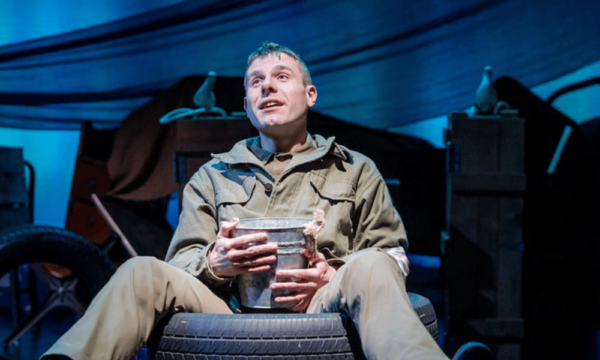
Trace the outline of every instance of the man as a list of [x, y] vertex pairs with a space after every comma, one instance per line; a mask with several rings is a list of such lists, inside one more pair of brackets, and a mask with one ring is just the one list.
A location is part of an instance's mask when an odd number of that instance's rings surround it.
[[166, 258], [168, 263], [151, 258], [137, 257], [126, 262], [94, 300], [86, 313], [46, 354], [64, 354], [73, 359], [128, 359], [136, 354], [158, 321], [169, 313], [178, 312], [228, 313], [252, 310], [232, 308], [229, 301], [233, 293], [229, 286], [235, 275], [266, 271], [276, 258], [277, 245], [266, 242], [266, 233], [233, 237], [231, 233], [238, 223], [233, 219], [277, 216], [312, 217], [314, 210], [323, 209], [327, 221], [319, 236], [316, 253], [311, 259], [311, 268], [276, 272], [279, 280], [270, 287], [275, 290], [292, 290], [292, 295], [277, 297], [275, 302], [290, 303], [289, 311], [324, 312], [346, 312], [351, 316], [359, 331], [364, 351], [369, 359], [442, 359], [446, 358], [413, 311], [405, 290], [403, 268], [406, 273], [404, 252], [407, 242], [402, 221], [393, 207], [384, 181], [371, 160], [336, 144], [333, 140], [307, 134], [307, 112], [317, 101], [317, 91], [302, 60], [288, 48], [271, 43], [266, 43], [249, 57], [245, 78], [246, 95], [244, 105], [250, 121], [259, 132], [259, 137], [238, 142], [229, 153], [217, 155], [194, 175], [184, 190], [181, 217]]

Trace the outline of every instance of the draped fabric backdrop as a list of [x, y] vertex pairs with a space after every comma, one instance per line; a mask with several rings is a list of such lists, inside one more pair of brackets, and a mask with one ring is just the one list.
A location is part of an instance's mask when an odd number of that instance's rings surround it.
[[600, 60], [600, 2], [584, 0], [553, 0], [539, 1], [501, 0], [345, 1], [287, 0], [273, 1], [206, 0], [183, 2], [117, 21], [53, 37], [0, 47], [0, 127], [47, 129], [78, 129], [80, 120], [90, 120], [99, 125], [116, 126], [133, 110], [188, 74], [205, 74], [212, 69], [222, 76], [243, 76], [246, 56], [265, 40], [283, 43], [302, 55], [311, 70], [319, 95], [316, 111], [353, 123], [374, 128], [398, 131], [408, 124], [472, 106], [484, 65], [493, 65], [495, 76], [508, 75], [530, 88]]

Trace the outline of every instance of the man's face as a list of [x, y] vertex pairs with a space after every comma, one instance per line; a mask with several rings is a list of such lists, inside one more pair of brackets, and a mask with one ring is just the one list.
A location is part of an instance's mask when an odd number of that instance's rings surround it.
[[282, 52], [280, 57], [272, 54], [254, 60], [248, 69], [246, 74], [247, 82], [246, 96], [244, 100], [244, 106], [251, 123], [262, 133], [273, 136], [292, 135], [288, 132], [305, 128], [308, 109], [316, 103], [317, 93], [316, 88], [311, 85], [304, 86], [300, 69], [300, 65], [296, 60]]

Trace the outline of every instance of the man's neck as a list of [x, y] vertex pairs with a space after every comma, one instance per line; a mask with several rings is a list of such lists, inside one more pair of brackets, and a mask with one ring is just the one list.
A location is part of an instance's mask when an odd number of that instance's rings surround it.
[[305, 143], [307, 134], [306, 135], [306, 131], [298, 132], [295, 136], [277, 137], [273, 137], [260, 132], [261, 148], [267, 151], [274, 152], [291, 152], [301, 147]]

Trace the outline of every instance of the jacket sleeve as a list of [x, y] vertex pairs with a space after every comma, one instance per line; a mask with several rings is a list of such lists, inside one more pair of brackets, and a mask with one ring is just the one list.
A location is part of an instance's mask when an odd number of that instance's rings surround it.
[[208, 255], [216, 238], [218, 230], [218, 218], [214, 198], [214, 190], [210, 181], [201, 169], [190, 180], [184, 189], [182, 197], [182, 210], [180, 215], [179, 224], [174, 234], [165, 259], [168, 263], [187, 272], [203, 281], [207, 286], [215, 288], [228, 284], [231, 279], [218, 277], [213, 273], [208, 261]]
[[394, 207], [386, 184], [379, 172], [375, 170], [371, 178], [366, 180], [364, 185], [357, 188], [356, 206], [353, 218], [353, 222], [356, 227], [355, 234], [357, 242], [356, 250], [373, 247], [378, 247], [382, 248], [397, 261], [404, 275], [408, 276], [408, 261], [405, 251], [408, 247], [408, 241], [404, 225], [399, 214]]

